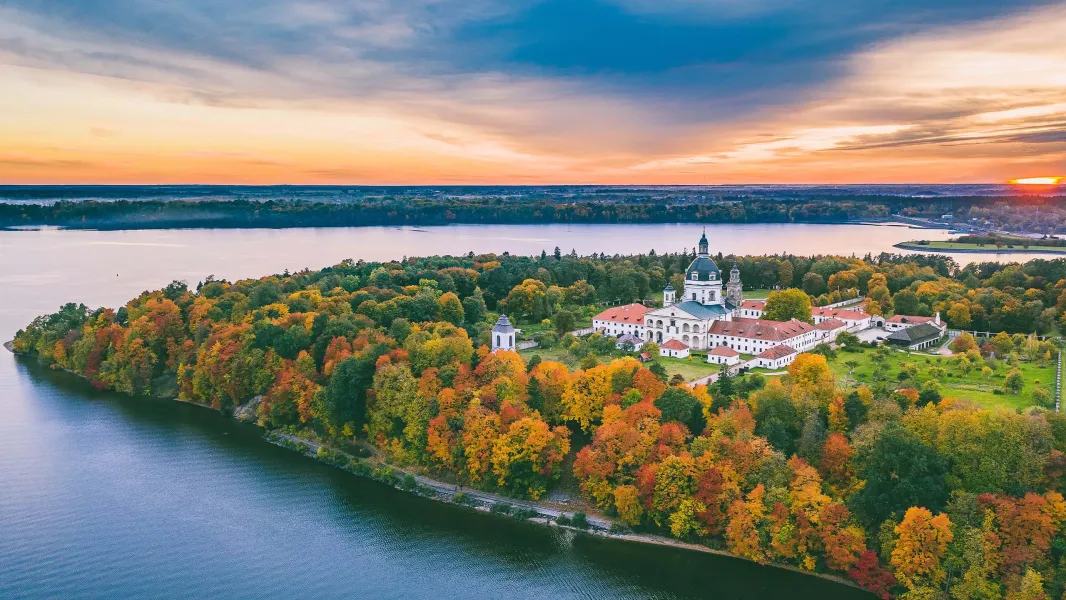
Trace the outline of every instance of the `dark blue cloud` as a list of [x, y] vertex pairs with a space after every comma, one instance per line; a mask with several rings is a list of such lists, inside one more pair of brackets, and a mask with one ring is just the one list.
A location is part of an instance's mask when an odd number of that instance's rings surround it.
[[1047, 1], [949, 0], [931, 3], [926, 0], [879, 1], [827, 0], [816, 2], [793, 2], [778, 9], [738, 15], [723, 9], [716, 14], [710, 1], [706, 10], [695, 10], [697, 3], [685, 2], [674, 11], [638, 12], [605, 0], [547, 0], [527, 6], [524, 10], [484, 22], [469, 23], [453, 33], [452, 40], [458, 47], [472, 43], [478, 48], [495, 47], [504, 51], [483, 57], [483, 65], [501, 69], [516, 65], [574, 73], [653, 74], [684, 67], [719, 65], [759, 69], [783, 61], [789, 63], [832, 62], [864, 46], [901, 35], [1015, 13]]
[[[854, 52], [900, 36], [1011, 14], [1047, 3], [1043, 0], [750, 0], [305, 0], [299, 3], [277, 0], [70, 0], [61, 2], [9, 0], [4, 4], [47, 20], [57, 20], [75, 31], [155, 49], [208, 58], [270, 72], [282, 70], [288, 58], [310, 59], [329, 66], [330, 82], [316, 89], [323, 95], [363, 95], [412, 77], [424, 80], [490, 72], [521, 77], [556, 78], [603, 94], [648, 102], [677, 122], [704, 121], [760, 107], [793, 104], [819, 92], [820, 86], [839, 76]], [[395, 80], [385, 77], [367, 80], [358, 69], [344, 70], [346, 62], [370, 61], [396, 74]], [[331, 18], [302, 20], [300, 10], [322, 10]], [[386, 39], [391, 30], [399, 31], [397, 40]]]

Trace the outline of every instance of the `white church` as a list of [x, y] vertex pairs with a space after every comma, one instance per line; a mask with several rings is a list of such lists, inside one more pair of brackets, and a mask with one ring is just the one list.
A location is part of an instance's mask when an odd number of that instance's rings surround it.
[[[709, 350], [724, 347], [741, 354], [755, 355], [757, 367], [780, 368], [791, 363], [797, 354], [811, 349], [822, 342], [832, 340], [846, 325], [835, 318], [818, 327], [795, 319], [785, 322], [742, 317], [744, 309], [739, 269], [734, 264], [727, 282], [723, 281], [722, 273], [709, 254], [705, 231], [699, 242], [698, 254], [686, 270], [682, 295], [669, 284], [663, 291], [663, 307], [650, 310], [638, 304], [608, 309], [593, 319], [593, 328], [608, 334], [623, 330], [647, 341], [654, 341], [662, 347], [669, 342], [671, 356], [688, 356], [688, 350]], [[708, 355], [708, 362], [733, 362], [722, 356], [725, 351]], [[643, 323], [639, 325], [631, 321], [636, 314], [643, 316]], [[621, 318], [628, 322], [614, 322]]]

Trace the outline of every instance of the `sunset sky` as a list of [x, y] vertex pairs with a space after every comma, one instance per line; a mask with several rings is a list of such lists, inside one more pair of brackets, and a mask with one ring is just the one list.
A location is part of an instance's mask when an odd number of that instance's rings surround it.
[[0, 9], [0, 183], [341, 183], [358, 184], [511, 183], [617, 183], [621, 184], [994, 182], [1066, 173], [1066, 3], [989, 0], [338, 0], [5, 0]]

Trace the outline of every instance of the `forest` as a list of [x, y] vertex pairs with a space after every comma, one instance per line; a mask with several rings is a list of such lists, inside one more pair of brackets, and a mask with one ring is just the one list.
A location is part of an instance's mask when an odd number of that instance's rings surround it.
[[[12, 341], [15, 352], [83, 377], [96, 387], [134, 395], [176, 398], [228, 412], [252, 406], [262, 427], [350, 450], [368, 444], [376, 459], [416, 470], [438, 479], [522, 498], [543, 499], [555, 489], [579, 494], [588, 507], [613, 519], [621, 529], [662, 534], [723, 550], [747, 559], [847, 578], [883, 598], [1059, 600], [1066, 591], [1066, 417], [1041, 407], [984, 410], [964, 397], [944, 397], [836, 374], [822, 353], [801, 354], [779, 378], [749, 374], [694, 388], [668, 379], [663, 371], [629, 356], [600, 361], [591, 353], [576, 369], [551, 360], [487, 350], [489, 330], [502, 311], [545, 347], [614, 346], [598, 334], [579, 340], [567, 332], [605, 304], [655, 299], [668, 281], [680, 290], [690, 255], [582, 256], [557, 250], [537, 256], [485, 255], [413, 258], [383, 264], [348, 260], [329, 268], [230, 282], [209, 277], [192, 288], [182, 281], [142, 294], [117, 310], [68, 304], [31, 322]], [[794, 288], [820, 302], [863, 294], [868, 312], [927, 316], [939, 311], [952, 327], [1005, 333], [982, 347], [961, 348], [977, 365], [994, 352], [1024, 363], [1026, 333], [1058, 333], [1066, 316], [1066, 259], [959, 266], [947, 257], [884, 255], [874, 257], [718, 256], [719, 265], [737, 264], [748, 288]]]
[[312, 186], [251, 188], [216, 186], [70, 186], [0, 186], [0, 228], [54, 226], [79, 229], [241, 228], [334, 227], [345, 226], [413, 226], [458, 224], [593, 223], [814, 223], [884, 220], [895, 214], [937, 220], [950, 213], [955, 221], [1022, 232], [1058, 233], [1066, 230], [1066, 213], [1059, 196], [943, 196], [911, 195], [835, 188], [797, 189], [630, 188], [581, 186], [496, 188], [337, 188]]

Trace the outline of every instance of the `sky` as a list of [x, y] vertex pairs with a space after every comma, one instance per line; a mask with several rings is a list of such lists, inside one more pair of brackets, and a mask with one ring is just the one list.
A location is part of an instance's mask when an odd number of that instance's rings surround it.
[[0, 14], [0, 183], [481, 184], [985, 183], [1066, 173], [1066, 2], [1017, 0], [412, 0], [3, 0]]

